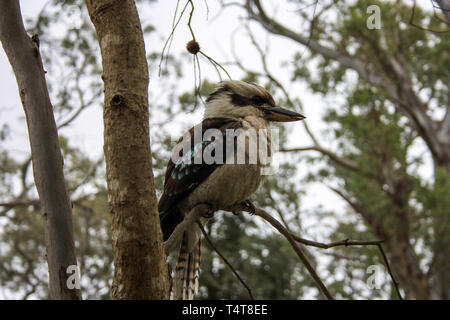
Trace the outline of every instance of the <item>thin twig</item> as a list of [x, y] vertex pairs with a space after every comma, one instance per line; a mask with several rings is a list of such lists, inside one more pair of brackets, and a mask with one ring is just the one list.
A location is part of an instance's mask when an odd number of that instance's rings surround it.
[[395, 279], [392, 272], [387, 258], [383, 249], [381, 245], [381, 243], [380, 243], [376, 245], [379, 249], [382, 255], [384, 261], [388, 270], [388, 272], [391, 278], [395, 288], [400, 300], [403, 300], [403, 298], [399, 290], [398, 283]]
[[[193, 110], [195, 110], [197, 106], [197, 98], [201, 98], [200, 99], [205, 106], [205, 102], [203, 98], [200, 93], [201, 88], [202, 84], [200, 59], [199, 61], [198, 53], [204, 56], [213, 66], [216, 70], [220, 79], [222, 79], [219, 69], [220, 68], [226, 73], [229, 79], [232, 79], [228, 73], [222, 65], [217, 62], [212, 58], [201, 51], [197, 41], [196, 40], [194, 31], [191, 24], [195, 8], [194, 4], [192, 0], [188, 0], [186, 4], [190, 4], [191, 8], [187, 25], [192, 37], [190, 43], [193, 42], [197, 44], [197, 47], [195, 51], [188, 50], [189, 53], [193, 54], [194, 58], [193, 60], [194, 68], [194, 93], [195, 101]], [[197, 69], [198, 71], [198, 87], [197, 84]], [[207, 8], [208, 12], [209, 10], [208, 6]]]
[[241, 277], [239, 274], [234, 268], [221, 253], [215, 246], [210, 239], [208, 235], [201, 224], [197, 223], [204, 236], [208, 243], [211, 247], [221, 258], [224, 262], [231, 270], [241, 283], [246, 289], [251, 299], [254, 300], [254, 298], [251, 289]]
[[191, 26], [191, 22], [195, 8], [193, 3], [192, 0], [188, 0], [188, 4], [189, 2], [191, 6], [191, 10], [189, 14], [189, 17], [187, 25], [190, 31], [193, 40], [196, 41], [195, 36], [193, 30]]
[[323, 249], [326, 249], [341, 246], [355, 246], [374, 245], [378, 245], [384, 242], [384, 240], [366, 241], [359, 241], [351, 240], [347, 239], [330, 243], [322, 243], [314, 241], [301, 238], [291, 233], [291, 236], [297, 241], [305, 245], [312, 246]]
[[[204, 53], [203, 51], [198, 52], [200, 53], [211, 62], [216, 69], [218, 67], [224, 71], [227, 76], [230, 80], [232, 79], [228, 72], [226, 70], [222, 65], [212, 58]], [[221, 80], [221, 77], [220, 78]]]
[[[435, 33], [446, 33], [450, 32], [450, 30], [434, 30], [420, 26], [420, 25], [415, 24], [414, 20], [416, 5], [416, 0], [414, 0], [410, 17], [409, 24], [410, 25], [419, 29], [423, 31]], [[435, 10], [436, 7], [435, 7], [433, 3], [433, 9], [435, 17], [437, 17]], [[438, 18], [438, 20], [447, 24], [449, 24], [449, 23]]]
[[399, 290], [398, 283], [394, 277], [388, 260], [386, 256], [382, 247], [384, 240], [364, 241], [351, 240], [347, 239], [330, 243], [322, 243], [301, 238], [291, 233], [291, 236], [297, 241], [303, 244], [308, 246], [312, 246], [323, 249], [327, 249], [340, 246], [362, 246], [375, 245], [379, 250], [383, 259], [391, 279], [394, 285], [397, 294], [400, 300], [404, 300]]
[[[310, 240], [299, 237], [293, 234], [268, 213], [264, 210], [253, 206], [253, 204], [247, 202], [233, 206], [229, 208], [224, 208], [224, 210], [232, 212], [244, 211], [260, 217], [268, 222], [287, 239], [315, 282], [320, 291], [324, 294], [327, 299], [332, 300], [333, 298], [316, 272], [307, 259], [305, 255], [296, 242], [309, 246], [313, 246], [318, 248], [325, 249], [341, 246], [358, 246], [373, 245], [377, 246], [381, 254], [398, 296], [400, 300], [404, 300], [399, 289], [398, 284], [393, 274], [387, 257], [382, 247], [383, 240], [364, 241], [352, 240], [347, 239], [330, 243], [323, 243]], [[190, 211], [190, 212], [180, 224], [178, 224], [171, 236], [164, 244], [166, 254], [168, 254], [173, 246], [181, 237], [184, 231], [196, 222], [198, 223], [198, 218], [206, 213], [216, 212], [208, 204], [199, 204]], [[250, 288], [245, 283], [228, 261], [223, 256], [211, 242], [204, 229], [199, 227], [210, 245], [230, 268], [237, 277], [246, 288], [253, 300]]]
[[[173, 38], [174, 34], [175, 31], [190, 1], [187, 1], [181, 12], [179, 17], [174, 25], [172, 25], [172, 29], [171, 32], [166, 40], [165, 45], [164, 43], [163, 49], [161, 55], [159, 66], [159, 75], [161, 75], [161, 66], [164, 59], [164, 53], [170, 41], [171, 44], [171, 39]], [[176, 15], [176, 11], [178, 10], [178, 2], [177, 4], [177, 8], [175, 12], [174, 19]], [[168, 58], [168, 54], [167, 52], [167, 56]]]
[[294, 239], [289, 231], [280, 223], [268, 213], [262, 209], [254, 207], [254, 205], [248, 202], [247, 203], [243, 203], [233, 207], [230, 211], [234, 212], [237, 211], [244, 211], [258, 216], [262, 218], [268, 222], [274, 227], [287, 239], [298, 256], [314, 280], [320, 292], [322, 292], [325, 297], [330, 300], [333, 300], [333, 298], [324, 284], [316, 272], [307, 259], [305, 255], [302, 250]]

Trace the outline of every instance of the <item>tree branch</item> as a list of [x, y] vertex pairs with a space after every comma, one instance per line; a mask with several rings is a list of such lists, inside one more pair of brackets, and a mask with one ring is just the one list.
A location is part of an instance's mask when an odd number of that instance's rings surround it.
[[[330, 243], [323, 243], [305, 239], [297, 236], [292, 233], [285, 227], [268, 213], [264, 210], [253, 206], [250, 202], [246, 202], [227, 208], [222, 209], [227, 211], [234, 212], [244, 211], [260, 217], [271, 224], [282, 235], [288, 240], [294, 250], [313, 278], [320, 291], [329, 299], [333, 299], [331, 295], [309, 262], [301, 249], [296, 242], [309, 246], [325, 249], [343, 246], [360, 246], [375, 245], [380, 252], [398, 296], [402, 300], [403, 298], [401, 294], [396, 280], [393, 274], [388, 260], [382, 247], [384, 240], [364, 241], [351, 240], [347, 239]], [[207, 204], [200, 204], [193, 208], [181, 223], [177, 225], [173, 233], [165, 243], [165, 249], [167, 256], [172, 247], [182, 238], [183, 232], [194, 225], [202, 215], [214, 213], [216, 211]], [[211, 246], [231, 269], [247, 290], [253, 299], [250, 289], [234, 269], [220, 253], [210, 240], [205, 231], [200, 224], [200, 228]]]
[[424, 105], [419, 98], [414, 92], [411, 87], [404, 88], [397, 84], [402, 83], [403, 74], [395, 73], [395, 77], [387, 81], [370, 63], [360, 60], [359, 58], [323, 45], [316, 40], [303, 36], [284, 26], [268, 16], [261, 4], [259, 0], [247, 0], [245, 7], [249, 15], [250, 19], [257, 21], [269, 32], [288, 38], [305, 46], [326, 58], [339, 62], [343, 67], [354, 70], [365, 80], [375, 86], [386, 90], [389, 94], [391, 100], [396, 103], [400, 111], [408, 117], [428, 146], [433, 156], [443, 161], [447, 156], [448, 150], [444, 147], [436, 133], [437, 123], [427, 116]]
[[290, 232], [285, 228], [274, 218], [272, 216], [262, 209], [254, 207], [251, 203], [251, 205], [240, 204], [230, 209], [230, 211], [245, 211], [258, 216], [262, 218], [271, 224], [275, 229], [286, 238], [314, 280], [320, 292], [329, 300], [333, 300], [333, 298], [324, 284], [316, 272], [307, 259], [301, 248], [298, 245], [296, 241], [292, 236]]
[[231, 264], [221, 253], [212, 242], [203, 227], [199, 222], [198, 225], [208, 243], [211, 247], [221, 258], [224, 262], [231, 270], [241, 283], [246, 289], [252, 301], [254, 298], [251, 289], [241, 277]]
[[[322, 55], [326, 58], [338, 61], [344, 66], [354, 70], [370, 82], [377, 85], [386, 85], [386, 84], [380, 75], [371, 67], [356, 57], [340, 52], [322, 45], [317, 40], [307, 37], [305, 37], [291, 30], [272, 19], [267, 15], [259, 0], [247, 0], [246, 8], [249, 14], [251, 19], [260, 22], [263, 27], [269, 32], [289, 38], [294, 41], [306, 46], [312, 50]], [[252, 2], [258, 10], [258, 12], [256, 12], [250, 7]]]
[[[450, 25], [450, 0], [431, 0], [437, 3], [443, 14], [446, 19], [448, 25]], [[434, 8], [434, 3], [433, 6]]]
[[404, 300], [399, 290], [398, 283], [395, 278], [390, 267], [390, 265], [382, 247], [384, 240], [366, 241], [359, 241], [351, 240], [347, 239], [330, 243], [322, 243], [309, 240], [301, 238], [291, 233], [291, 236], [297, 241], [305, 245], [319, 248], [323, 249], [327, 249], [342, 246], [364, 246], [373, 245], [377, 246], [377, 247], [380, 252], [387, 269], [395, 288], [397, 294], [400, 300]]
[[185, 230], [191, 227], [198, 221], [201, 216], [211, 212], [210, 206], [206, 204], [200, 204], [195, 207], [187, 214], [182, 222], [178, 224], [172, 233], [170, 237], [166, 240], [164, 244], [164, 249], [167, 256], [175, 244], [180, 241]]
[[341, 157], [329, 150], [328, 150], [316, 145], [317, 146], [303, 147], [293, 148], [281, 149], [278, 151], [287, 153], [290, 152], [315, 151], [319, 152], [327, 156], [333, 161], [339, 165], [340, 165], [350, 170], [354, 171], [358, 170], [357, 166], [351, 161], [347, 159]]

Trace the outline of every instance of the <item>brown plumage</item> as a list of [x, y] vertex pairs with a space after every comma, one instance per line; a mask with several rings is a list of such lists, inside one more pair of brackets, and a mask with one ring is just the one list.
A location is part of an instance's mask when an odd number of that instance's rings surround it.
[[[223, 81], [207, 99], [203, 122], [192, 129], [185, 135], [190, 138], [188, 146], [181, 155], [179, 147], [184, 141], [180, 140], [166, 170], [164, 191], [158, 205], [160, 214], [161, 225], [165, 241], [169, 238], [175, 228], [194, 207], [200, 204], [210, 204], [216, 209], [224, 209], [247, 200], [256, 190], [264, 179], [267, 163], [259, 162], [227, 162], [238, 154], [244, 154], [246, 159], [250, 158], [248, 145], [259, 146], [256, 137], [249, 135], [249, 140], [242, 145], [237, 143], [238, 137], [234, 136], [232, 145], [227, 147], [228, 132], [235, 132], [240, 137], [246, 137], [249, 132], [265, 132], [266, 138], [262, 140], [264, 144], [258, 147], [263, 150], [268, 149], [268, 154], [271, 155], [271, 143], [269, 127], [269, 121], [292, 121], [303, 120], [303, 115], [277, 107], [271, 95], [261, 86], [240, 81]], [[184, 231], [172, 285], [171, 299], [192, 299], [198, 291], [201, 245], [201, 231], [196, 224]], [[221, 163], [202, 161], [196, 164], [194, 160], [196, 154], [204, 154], [204, 150], [216, 150]], [[222, 139], [223, 144], [211, 138], [206, 138], [202, 135], [208, 129], [213, 129]], [[200, 128], [203, 140], [194, 142], [194, 128]], [[202, 217], [200, 223], [204, 224], [208, 220]]]
[[198, 293], [201, 256], [201, 238], [199, 238], [193, 250], [189, 253], [187, 233], [185, 231], [181, 243], [178, 258], [176, 264], [175, 275], [173, 280], [171, 296], [171, 300], [193, 300], [194, 295]]

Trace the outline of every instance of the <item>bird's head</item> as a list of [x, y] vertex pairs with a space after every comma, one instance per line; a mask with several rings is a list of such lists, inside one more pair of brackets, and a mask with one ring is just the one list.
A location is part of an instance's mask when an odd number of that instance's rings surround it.
[[242, 81], [229, 80], [220, 82], [216, 89], [207, 97], [204, 118], [222, 117], [239, 118], [243, 118], [249, 116], [254, 116], [262, 118], [268, 121], [288, 122], [301, 120], [305, 118], [303, 115], [283, 108], [277, 107], [272, 96], [267, 90], [260, 86], [252, 83]]

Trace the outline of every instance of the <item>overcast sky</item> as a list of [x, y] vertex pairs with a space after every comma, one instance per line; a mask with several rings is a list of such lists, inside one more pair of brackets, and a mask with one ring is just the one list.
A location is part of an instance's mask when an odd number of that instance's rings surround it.
[[[240, 62], [250, 69], [261, 70], [259, 56], [251, 44], [243, 28], [243, 11], [236, 8], [231, 8], [221, 11], [217, 1], [208, 1], [208, 7], [201, 1], [196, 3], [196, 7], [192, 21], [192, 27], [203, 51], [218, 61], [233, 61], [232, 48], [239, 57]], [[312, 130], [320, 137], [320, 132], [327, 128], [320, 119], [327, 104], [337, 105], [343, 100], [338, 96], [327, 98], [310, 93], [305, 86], [297, 82], [293, 84], [289, 81], [290, 72], [281, 63], [290, 60], [300, 48], [291, 41], [268, 35], [259, 27], [252, 25], [257, 40], [263, 48], [268, 48], [269, 69], [285, 84], [286, 88], [296, 96], [300, 96], [308, 123]], [[1, 78], [0, 94], [2, 101], [0, 108], [0, 126], [7, 122], [11, 130], [9, 139], [4, 146], [15, 153], [15, 157], [26, 157], [29, 153], [28, 135], [15, 79], [8, 61], [3, 50], [0, 50], [0, 72]], [[84, 111], [72, 125], [63, 129], [60, 133], [70, 137], [72, 143], [86, 151], [93, 160], [102, 155], [103, 139], [103, 123], [101, 106], [94, 106]], [[156, 27], [157, 31], [152, 33], [145, 39], [147, 52], [161, 49], [171, 30], [172, 17], [175, 11], [176, 1], [158, 1], [155, 5], [139, 5], [139, 13], [143, 25], [149, 23]], [[301, 207], [308, 210], [320, 205], [331, 210], [342, 213], [345, 205], [336, 195], [320, 184], [312, 184], [308, 189], [308, 200]], [[292, 4], [278, 5], [282, 2], [264, 1], [267, 11], [294, 30], [303, 30], [304, 26], [298, 24], [296, 8]], [[176, 119], [165, 119], [160, 113], [151, 111], [151, 122], [172, 121], [174, 127], [172, 139], [177, 140], [182, 132], [200, 121], [202, 116], [202, 108], [198, 108], [197, 113], [181, 115]], [[188, 16], [186, 13], [176, 30], [171, 49], [171, 54], [180, 55], [185, 51], [185, 45], [192, 38], [186, 25]], [[290, 146], [307, 146], [312, 144], [299, 123], [285, 124], [294, 129], [290, 137]], [[46, 1], [42, 0], [21, 0], [20, 4], [24, 18], [35, 17], [42, 8]], [[162, 85], [169, 79], [158, 76], [158, 65], [150, 65], [150, 96], [159, 95]], [[177, 80], [182, 91], [193, 91], [194, 83], [194, 72], [192, 64], [183, 67], [185, 77]], [[207, 78], [211, 81], [219, 81], [214, 69], [206, 60], [201, 59], [202, 79]], [[227, 68], [232, 77], [238, 79], [242, 74], [238, 69], [228, 66]], [[431, 176], [431, 166], [425, 166], [420, 170], [427, 176]], [[333, 146], [332, 141], [322, 141], [325, 146]], [[423, 153], [419, 142], [417, 148], [417, 152]], [[168, 93], [162, 93], [162, 102]]]
[[[242, 27], [241, 10], [231, 8], [217, 16], [220, 11], [216, 1], [208, 1], [209, 13], [203, 1], [196, 1], [196, 8], [192, 23], [196, 38], [205, 52], [218, 61], [233, 61], [231, 51], [232, 45], [231, 40], [234, 36], [236, 53], [240, 58], [240, 62], [251, 69], [261, 70], [259, 59]], [[339, 97], [325, 98], [311, 94], [304, 85], [289, 82], [290, 71], [282, 69], [281, 61], [288, 61], [299, 48], [295, 43], [272, 36], [268, 37], [262, 29], [255, 27], [254, 31], [262, 47], [269, 43], [269, 67], [283, 82], [290, 92], [294, 92], [301, 97], [304, 108], [303, 112], [307, 117], [309, 125], [318, 136], [325, 126], [320, 119], [327, 104], [340, 102]], [[0, 106], [0, 126], [7, 122], [11, 130], [10, 138], [3, 146], [14, 152], [15, 157], [26, 157], [29, 153], [28, 135], [15, 79], [8, 61], [2, 49], [0, 49], [0, 94], [2, 98]], [[94, 159], [102, 155], [103, 139], [103, 123], [101, 106], [95, 106], [83, 112], [79, 118], [69, 127], [64, 129], [61, 133], [71, 138], [71, 142], [84, 150]], [[164, 41], [170, 33], [172, 17], [175, 10], [176, 1], [161, 1], [150, 6], [139, 5], [141, 21], [151, 23], [158, 30], [145, 39], [148, 53], [162, 47]], [[341, 215], [344, 211], [345, 205], [336, 195], [320, 184], [312, 184], [308, 190], [308, 201], [302, 204], [302, 208], [308, 210], [320, 205]], [[295, 24], [296, 8], [290, 5], [281, 7], [272, 7], [267, 10], [295, 30], [303, 30], [303, 26]], [[184, 18], [176, 31], [171, 50], [171, 54], [180, 54], [185, 51], [185, 46], [191, 37]], [[193, 114], [181, 116], [183, 120], [178, 128], [174, 122], [173, 138], [177, 139], [183, 130], [199, 122], [202, 115], [202, 108]], [[46, 1], [42, 0], [20, 0], [23, 17], [35, 17]], [[311, 144], [300, 124], [285, 124], [291, 126], [296, 126], [290, 140], [290, 146], [307, 146]], [[150, 65], [150, 95], [155, 93], [167, 79], [158, 76], [158, 65]], [[182, 91], [192, 91], [194, 86], [193, 66], [187, 64], [184, 68], [185, 76], [180, 80]], [[202, 78], [218, 82], [216, 72], [207, 61], [201, 59]], [[243, 74], [236, 69], [229, 66], [228, 70], [233, 78], [239, 78]], [[152, 117], [151, 121], [165, 120], [160, 114], [151, 112]], [[431, 166], [425, 166], [422, 170], [425, 175], [431, 175]], [[304, 227], [313, 226], [318, 220], [305, 221]], [[330, 145], [331, 141], [324, 141], [324, 145]], [[417, 151], [422, 152], [419, 144]], [[263, 2], [269, 6], [268, 1]]]
[[[204, 52], [219, 61], [232, 61], [232, 39], [234, 39], [235, 52], [246, 67], [261, 71], [260, 62], [256, 52], [242, 28], [242, 11], [232, 8], [227, 9], [219, 15], [219, 7], [216, 1], [208, 1], [208, 10], [202, 1], [198, 3], [193, 17], [192, 24], [196, 37]], [[7, 122], [11, 130], [10, 138], [4, 146], [15, 153], [16, 157], [26, 157], [29, 153], [28, 135], [15, 79], [8, 61], [3, 50], [0, 50], [0, 69], [1, 79], [0, 94], [3, 100], [0, 109], [0, 125]], [[289, 41], [267, 36], [261, 29], [254, 28], [258, 40], [263, 47], [268, 43], [270, 50], [267, 56], [272, 63], [268, 65], [284, 82], [290, 91], [304, 92], [301, 96], [308, 122], [317, 134], [325, 128], [319, 118], [327, 102], [312, 95], [298, 84], [292, 85], [288, 82], [289, 72], [281, 70], [280, 62], [289, 60], [298, 47]], [[103, 140], [103, 127], [101, 106], [88, 109], [70, 126], [63, 129], [61, 133], [71, 138], [71, 142], [85, 150], [89, 150], [88, 154], [93, 160], [102, 154]], [[150, 6], [140, 5], [139, 13], [143, 23], [150, 23], [157, 27], [157, 31], [146, 38], [146, 47], [148, 52], [162, 47], [165, 39], [170, 34], [172, 17], [175, 10], [176, 1], [161, 1]], [[171, 54], [180, 54], [185, 51], [185, 45], [192, 38], [186, 25], [187, 19], [182, 19], [177, 29], [171, 49]], [[322, 186], [311, 186], [309, 200], [306, 207], [314, 207], [318, 200], [326, 206], [330, 201], [323, 201], [324, 196], [343, 207], [342, 201]], [[42, 0], [21, 0], [20, 4], [24, 18], [35, 17], [42, 8], [46, 1]], [[202, 108], [193, 114], [182, 116], [182, 128], [176, 127], [173, 139], [177, 139], [181, 132], [201, 120]], [[295, 127], [291, 146], [303, 146], [311, 144], [300, 124], [286, 124]], [[180, 79], [182, 91], [192, 91], [194, 84], [194, 73], [192, 64], [184, 67], [185, 77]], [[158, 65], [150, 65], [150, 95], [153, 87], [157, 92], [159, 85], [169, 80], [158, 76]], [[296, 20], [292, 19], [296, 13], [293, 7], [275, 7], [270, 11], [287, 22]], [[209, 63], [201, 59], [202, 79], [207, 78], [211, 81], [219, 81], [215, 71]], [[238, 78], [243, 75], [237, 68], [227, 67], [233, 78]], [[152, 121], [160, 120], [158, 113], [152, 113]], [[302, 26], [290, 25], [294, 29]], [[331, 206], [336, 210], [336, 203]]]

